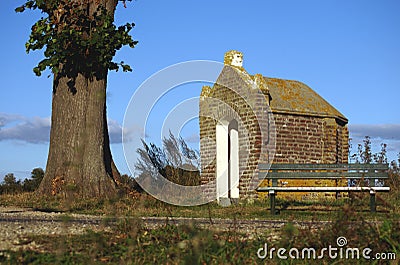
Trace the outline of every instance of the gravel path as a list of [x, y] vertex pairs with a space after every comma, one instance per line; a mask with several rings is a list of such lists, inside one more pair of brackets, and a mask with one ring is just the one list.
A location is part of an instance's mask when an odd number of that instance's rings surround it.
[[[50, 212], [42, 212], [27, 208], [5, 207], [0, 207], [0, 254], [2, 250], [24, 250], [29, 249], [38, 251], [42, 250], [36, 242], [29, 239], [30, 235], [69, 235], [84, 234], [87, 230], [98, 231], [113, 231], [110, 225], [118, 219], [108, 219], [108, 222], [104, 222], [106, 217], [80, 214], [70, 214]], [[273, 239], [275, 232], [284, 225], [287, 221], [273, 220], [242, 220], [197, 218], [188, 218], [176, 217], [172, 218], [160, 217], [142, 217], [143, 224], [147, 229], [155, 228], [167, 224], [183, 225], [181, 224], [195, 223], [202, 227], [216, 230], [233, 231], [238, 231], [244, 234], [249, 239], [258, 235], [267, 236]], [[311, 229], [316, 229], [327, 224], [329, 222], [298, 222], [297, 225]]]
[[67, 216], [62, 213], [49, 213], [34, 211], [31, 209], [11, 207], [0, 207], [0, 250], [12, 250], [27, 249], [38, 250], [41, 248], [36, 243], [36, 242], [28, 240], [28, 236], [33, 235], [54, 235], [81, 234], [90, 229], [94, 231], [100, 231], [111, 230], [110, 226], [106, 226], [99, 221], [102, 219], [87, 215], [70, 214]]

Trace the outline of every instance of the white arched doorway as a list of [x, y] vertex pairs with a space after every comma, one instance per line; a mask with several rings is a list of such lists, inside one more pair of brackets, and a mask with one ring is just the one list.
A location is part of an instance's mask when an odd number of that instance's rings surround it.
[[239, 143], [238, 122], [235, 120], [229, 121], [224, 121], [217, 124], [216, 129], [216, 179], [217, 199], [219, 203], [223, 200], [225, 205], [227, 200], [239, 198]]

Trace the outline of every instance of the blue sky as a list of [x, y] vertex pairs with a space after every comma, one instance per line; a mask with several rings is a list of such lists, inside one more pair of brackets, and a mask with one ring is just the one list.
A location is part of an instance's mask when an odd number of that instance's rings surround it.
[[[125, 48], [118, 52], [116, 61], [124, 60], [134, 68], [133, 73], [110, 73], [108, 85], [108, 113], [113, 155], [121, 172], [130, 174], [124, 160], [121, 142], [121, 128], [125, 111], [131, 97], [140, 84], [157, 71], [173, 64], [190, 60], [210, 60], [222, 62], [224, 53], [232, 49], [244, 52], [244, 67], [251, 74], [260, 73], [264, 76], [298, 80], [307, 84], [345, 115], [349, 120], [349, 127], [355, 145], [366, 135], [371, 135], [376, 146], [383, 141], [389, 145], [390, 158], [395, 159], [400, 149], [400, 116], [398, 111], [400, 84], [400, 3], [396, 0], [326, 0], [226, 1], [167, 1], [137, 0], [127, 3], [128, 8], [118, 5], [116, 17], [117, 23], [135, 22], [136, 26], [131, 33], [139, 43], [135, 49]], [[42, 51], [26, 55], [24, 46], [33, 23], [42, 15], [38, 12], [15, 13], [13, 9], [24, 1], [2, 0], [0, 4], [0, 34], [2, 38], [0, 52], [1, 56], [0, 65], [1, 86], [0, 107], [0, 180], [6, 173], [13, 172], [18, 177], [25, 178], [34, 167], [46, 167], [51, 109], [52, 79], [45, 74], [38, 79], [31, 70], [42, 57]]]

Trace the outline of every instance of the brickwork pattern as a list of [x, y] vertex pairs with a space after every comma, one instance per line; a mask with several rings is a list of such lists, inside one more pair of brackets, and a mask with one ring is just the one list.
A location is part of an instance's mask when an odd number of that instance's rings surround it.
[[[347, 126], [338, 124], [334, 118], [324, 118], [312, 116], [295, 115], [275, 113], [274, 117], [276, 129], [276, 151], [274, 159], [274, 163], [292, 163], [296, 164], [307, 163], [347, 163], [348, 151], [348, 135]], [[334, 181], [324, 180], [282, 180], [281, 183], [285, 183], [285, 186], [325, 186], [345, 185], [345, 182], [338, 183]], [[291, 194], [287, 193], [279, 195], [286, 198], [301, 199], [316, 199], [322, 197], [334, 197], [335, 193], [298, 193]], [[266, 182], [262, 185], [271, 185], [271, 183]]]

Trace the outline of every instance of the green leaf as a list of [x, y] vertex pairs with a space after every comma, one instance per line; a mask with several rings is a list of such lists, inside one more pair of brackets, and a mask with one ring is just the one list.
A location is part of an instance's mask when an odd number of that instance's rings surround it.
[[130, 66], [128, 65], [122, 65], [123, 71], [124, 72], [132, 72], [132, 70]]
[[15, 10], [15, 12], [20, 13], [24, 12], [25, 11], [25, 7], [23, 6], [19, 6], [21, 7], [17, 7]]
[[57, 66], [53, 66], [52, 68], [52, 72], [55, 74], [57, 74], [59, 71], [59, 67]]
[[41, 76], [41, 72], [39, 68], [40, 67], [36, 67], [34, 68], [33, 69], [33, 70], [36, 75], [37, 76]]

